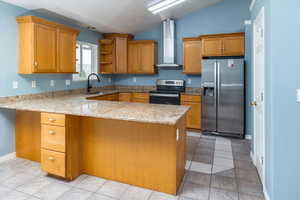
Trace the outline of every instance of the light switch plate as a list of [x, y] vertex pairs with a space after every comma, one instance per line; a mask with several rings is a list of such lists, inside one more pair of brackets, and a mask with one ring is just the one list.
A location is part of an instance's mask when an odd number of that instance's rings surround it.
[[18, 87], [18, 81], [13, 81], [12, 85], [13, 89], [17, 89]]
[[136, 77], [133, 77], [133, 82], [136, 83], [137, 81]]
[[32, 88], [36, 88], [36, 81], [34, 79], [32, 82]]
[[50, 86], [53, 87], [54, 87], [55, 83], [55, 81], [54, 80], [50, 80]]
[[300, 102], [300, 89], [297, 89], [297, 102]]
[[67, 79], [65, 82], [66, 86], [70, 86], [71, 84], [71, 80]]
[[188, 83], [189, 85], [193, 82], [192, 81], [191, 79], [188, 79]]
[[112, 79], [110, 77], [109, 76], [108, 81], [110, 84]]

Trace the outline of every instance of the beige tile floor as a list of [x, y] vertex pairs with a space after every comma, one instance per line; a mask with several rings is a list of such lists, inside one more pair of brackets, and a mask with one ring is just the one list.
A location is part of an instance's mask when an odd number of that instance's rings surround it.
[[186, 165], [186, 174], [178, 196], [174, 196], [108, 180], [86, 175], [82, 175], [72, 182], [67, 182], [48, 176], [40, 170], [40, 165], [37, 163], [17, 158], [6, 162], [0, 163], [0, 200], [37, 200], [41, 199], [48, 200], [130, 200], [264, 200], [262, 190], [262, 186], [256, 170], [250, 159], [250, 144], [244, 140], [221, 138], [223, 137], [205, 136], [197, 137], [190, 133], [187, 140], [188, 148], [188, 161]]

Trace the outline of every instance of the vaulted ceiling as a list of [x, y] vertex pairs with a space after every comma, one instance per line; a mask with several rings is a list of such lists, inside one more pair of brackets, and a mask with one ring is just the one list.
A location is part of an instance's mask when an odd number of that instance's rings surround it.
[[224, 0], [189, 0], [166, 11], [160, 14], [154, 15], [148, 11], [146, 7], [155, 0], [4, 0], [4, 1], [32, 10], [37, 10], [51, 13], [55, 13], [86, 25], [95, 27], [97, 31], [102, 32], [135, 33], [146, 29], [160, 23], [162, 19], [169, 17], [179, 18], [183, 16], [199, 9], [204, 8], [222, 1]]

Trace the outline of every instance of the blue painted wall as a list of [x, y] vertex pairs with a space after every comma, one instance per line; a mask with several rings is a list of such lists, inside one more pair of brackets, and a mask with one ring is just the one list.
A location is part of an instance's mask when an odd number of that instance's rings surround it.
[[[18, 26], [16, 22], [16, 16], [31, 14], [43, 17], [38, 14], [16, 6], [0, 1], [0, 26], [2, 29], [0, 33], [0, 42], [1, 46], [0, 51], [0, 63], [1, 67], [0, 80], [0, 96], [10, 96], [31, 93], [37, 93], [47, 91], [62, 90], [72, 88], [81, 88], [86, 87], [86, 82], [72, 82], [70, 87], [65, 87], [65, 80], [67, 79], [72, 80], [72, 75], [59, 75], [55, 74], [45, 75], [21, 75], [17, 74], [18, 62]], [[14, 151], [14, 133], [15, 115], [14, 111], [10, 111], [1, 109], [0, 112], [0, 156]], [[96, 32], [88, 31], [80, 29], [82, 31], [79, 36], [78, 40], [97, 44], [102, 35]], [[80, 28], [60, 20], [47, 17], [45, 18], [64, 24], [70, 25], [76, 28]], [[12, 89], [12, 81], [19, 81], [19, 89]], [[37, 80], [37, 88], [31, 88], [31, 80]], [[110, 84], [108, 81], [108, 77], [104, 77], [101, 84], [106, 85]], [[55, 87], [50, 87], [50, 80], [55, 80]]]
[[270, 33], [268, 49], [269, 53], [268, 70], [269, 76], [267, 80], [269, 84], [270, 92], [270, 98], [267, 100], [270, 105], [271, 115], [269, 125], [269, 134], [271, 138], [271, 157], [272, 161], [271, 165], [273, 178], [273, 183], [272, 200], [280, 200], [284, 199], [297, 200], [300, 198], [299, 182], [300, 178], [299, 168], [300, 164], [299, 148], [300, 134], [300, 125], [299, 121], [300, 107], [300, 103], [296, 101], [296, 89], [300, 87], [300, 80], [299, 76], [300, 72], [300, 62], [299, 58], [300, 46], [300, 25], [299, 21], [300, 15], [299, 11], [300, 5], [300, 1], [296, 0], [288, 0], [283, 2], [279, 0], [269, 0], [269, 27]]

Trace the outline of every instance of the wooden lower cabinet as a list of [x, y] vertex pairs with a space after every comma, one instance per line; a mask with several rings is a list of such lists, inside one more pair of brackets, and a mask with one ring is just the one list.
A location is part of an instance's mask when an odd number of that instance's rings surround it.
[[186, 121], [187, 128], [196, 129], [201, 129], [201, 96], [189, 95], [182, 95], [181, 98], [181, 105], [183, 105], [190, 106], [191, 108], [187, 114], [187, 123]]
[[66, 177], [66, 157], [65, 153], [58, 152], [54, 151], [47, 150], [45, 149], [41, 149], [41, 164], [42, 170], [51, 174], [62, 177]]
[[[80, 159], [81, 161], [80, 136], [80, 117], [61, 114], [41, 113], [40, 117], [41, 135], [41, 163], [42, 169], [50, 174], [57, 176], [62, 177], [69, 180], [73, 180], [81, 174]], [[17, 121], [17, 124], [22, 123]]]
[[[41, 126], [41, 117], [35, 117], [41, 113], [22, 111], [17, 111], [17, 116], [16, 126], [17, 128], [16, 141], [27, 136], [27, 143], [22, 143], [23, 147], [16, 149], [17, 155], [23, 155], [22, 158], [27, 159], [31, 156], [26, 155], [31, 149], [31, 154], [36, 156], [41, 153], [40, 160], [42, 169], [50, 174], [58, 176], [70, 180], [74, 179], [82, 173], [121, 182], [175, 195], [179, 189], [184, 176], [186, 160], [186, 119], [184, 116], [174, 125], [154, 124], [148, 123], [106, 119], [87, 117], [83, 117], [68, 115], [62, 115], [65, 119], [65, 126], [60, 128], [65, 128], [65, 138], [59, 140], [65, 140], [66, 152], [61, 152], [55, 147], [49, 147], [45, 148], [38, 143], [37, 131], [31, 135], [32, 126]], [[47, 119], [48, 115], [53, 117], [53, 114], [46, 113], [42, 113], [43, 119]], [[46, 138], [42, 135], [42, 142], [51, 143]], [[30, 126], [25, 125], [30, 119]], [[41, 127], [47, 130], [52, 129], [48, 127]], [[50, 138], [51, 141], [58, 139]]]
[[149, 94], [150, 93], [133, 93], [132, 96], [132, 102], [139, 103], [149, 103], [149, 97], [150, 99]]
[[46, 125], [41, 125], [41, 147], [45, 149], [49, 149], [60, 152], [66, 152], [66, 140], [65, 127], [56, 126]]
[[118, 98], [119, 101], [124, 102], [131, 102], [132, 100], [132, 94], [130, 93], [119, 93]]
[[103, 95], [91, 97], [86, 98], [89, 100], [101, 100], [114, 101], [118, 101], [118, 94], [117, 93], [115, 94]]

